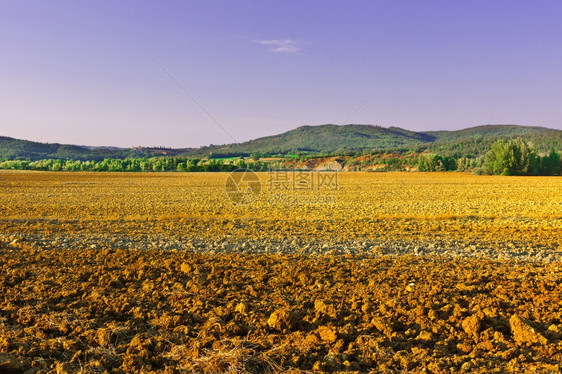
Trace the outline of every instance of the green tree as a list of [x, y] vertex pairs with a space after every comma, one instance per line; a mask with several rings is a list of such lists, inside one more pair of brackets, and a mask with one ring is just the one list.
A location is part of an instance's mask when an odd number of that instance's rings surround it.
[[541, 157], [537, 157], [534, 168], [534, 173], [542, 175], [558, 175], [560, 172], [560, 157], [557, 152], [553, 149], [551, 149], [548, 155]]
[[486, 154], [483, 166], [486, 173], [500, 175], [525, 175], [531, 173], [534, 167], [536, 160], [536, 153], [532, 144], [529, 144], [519, 137], [508, 141], [503, 140], [499, 140], [492, 144], [491, 150]]
[[187, 164], [185, 162], [181, 162], [179, 163], [178, 163], [177, 167], [177, 171], [182, 172], [188, 171], [187, 170]]
[[452, 157], [448, 156], [443, 156], [432, 154], [425, 155], [420, 155], [418, 159], [418, 171], [427, 171], [431, 172], [436, 171], [452, 171], [457, 169], [457, 164], [456, 160]]
[[561, 170], [561, 159], [557, 152], [553, 149], [552, 149], [548, 157], [549, 157], [549, 162], [551, 166], [551, 170], [550, 170], [552, 175], [559, 175]]

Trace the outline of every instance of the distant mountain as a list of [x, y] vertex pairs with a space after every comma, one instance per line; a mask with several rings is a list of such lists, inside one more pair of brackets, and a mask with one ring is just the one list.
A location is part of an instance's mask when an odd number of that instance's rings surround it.
[[504, 136], [508, 137], [513, 136], [526, 136], [536, 134], [540, 134], [556, 132], [560, 132], [561, 131], [542, 127], [536, 127], [513, 125], [484, 125], [482, 126], [477, 126], [459, 130], [451, 131], [429, 131], [425, 133], [436, 137], [439, 141], [446, 142], [455, 141], [473, 137], [475, 136], [490, 137], [495, 137]]
[[396, 150], [412, 150], [420, 152], [426, 150], [444, 155], [477, 157], [488, 151], [492, 143], [500, 138], [513, 138], [519, 136], [534, 143], [539, 153], [554, 148], [562, 151], [562, 130], [514, 125], [487, 125], [452, 131], [438, 131], [416, 132], [395, 127], [387, 128], [369, 125], [346, 125], [342, 126], [327, 124], [318, 126], [304, 126], [276, 135], [256, 139], [245, 142], [224, 145], [177, 149], [148, 147], [121, 148], [111, 147], [95, 147], [59, 144], [48, 144], [15, 139], [6, 137], [0, 137], [0, 159], [9, 160], [69, 159], [82, 160], [102, 160], [106, 158], [114, 158], [168, 156], [218, 157], [239, 156], [248, 156], [252, 154], [271, 154], [320, 153], [339, 154], [352, 152]]
[[253, 153], [278, 154], [293, 154], [299, 152], [319, 153], [323, 152], [336, 154], [350, 152], [397, 150], [414, 150], [421, 151], [427, 149], [444, 155], [467, 156], [475, 157], [486, 153], [490, 148], [492, 143], [500, 138], [512, 138], [520, 136], [534, 143], [539, 151], [548, 151], [551, 147], [562, 151], [562, 131], [540, 127], [533, 127], [513, 125], [487, 125], [452, 131], [438, 131], [416, 132], [395, 127], [384, 128], [379, 126], [365, 125], [348, 125], [340, 126], [327, 124], [318, 126], [303, 126], [278, 135], [260, 138], [246, 142], [213, 147], [210, 151], [216, 156], [249, 155]]
[[91, 160], [100, 161], [106, 158], [114, 158], [121, 159], [129, 157], [149, 157], [169, 155], [174, 156], [182, 154], [188, 155], [195, 150], [189, 148], [183, 149], [154, 148], [136, 147], [130, 148], [108, 147], [97, 147], [73, 145], [53, 143], [43, 143], [4, 137], [0, 136], [0, 159], [11, 160], [39, 160], [43, 159], [86, 160]]
[[520, 137], [534, 144], [538, 152], [545, 152], [553, 148], [556, 150], [562, 150], [562, 131], [558, 130], [541, 127], [535, 127], [512, 125], [484, 125], [453, 131], [430, 131], [425, 133], [436, 137], [435, 141], [426, 148], [432, 152], [447, 156], [466, 157], [476, 157], [484, 154], [490, 149], [492, 144], [497, 140], [501, 138], [513, 138]]
[[245, 142], [219, 146], [212, 150], [214, 154], [232, 155], [257, 153], [280, 154], [303, 152], [310, 152], [315, 153], [326, 152], [333, 153], [355, 151], [361, 151], [367, 149], [384, 149], [402, 147], [432, 142], [436, 140], [436, 136], [406, 130], [396, 127], [385, 128], [380, 126], [362, 125], [347, 125], [341, 126], [329, 124], [317, 126], [303, 126], [278, 135], [259, 138]]

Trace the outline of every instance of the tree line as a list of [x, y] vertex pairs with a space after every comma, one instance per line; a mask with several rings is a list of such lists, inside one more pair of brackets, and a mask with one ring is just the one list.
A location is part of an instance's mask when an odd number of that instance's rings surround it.
[[[394, 171], [415, 170], [431, 172], [440, 171], [472, 171], [476, 174], [517, 175], [558, 175], [562, 169], [561, 158], [553, 148], [545, 154], [538, 154], [533, 144], [518, 138], [509, 140], [498, 140], [491, 145], [491, 149], [485, 156], [469, 157], [458, 157], [429, 153], [407, 153], [395, 152], [360, 154], [339, 157], [338, 161], [352, 170], [362, 170], [374, 165], [382, 166], [381, 171]], [[274, 161], [265, 162], [260, 160], [264, 155], [254, 154], [249, 158], [234, 157], [228, 158], [198, 158], [178, 156], [166, 156], [117, 159], [109, 158], [98, 161], [47, 159], [33, 161], [27, 160], [8, 160], [0, 161], [0, 169], [51, 171], [147, 172], [226, 172], [241, 168], [245, 168], [257, 171], [282, 170], [288, 159], [303, 161], [313, 158], [327, 157], [327, 155], [294, 155]]]
[[163, 157], [144, 158], [106, 159], [99, 161], [62, 160], [56, 159], [47, 159], [35, 161], [13, 160], [8, 160], [0, 162], [0, 169], [21, 170], [54, 171], [83, 171], [116, 172], [169, 172], [173, 171], [182, 172], [198, 172], [231, 171], [240, 168], [251, 168], [258, 171], [267, 169], [264, 162], [250, 162], [246, 163], [241, 159], [232, 160], [214, 159], [203, 159], [183, 157]]

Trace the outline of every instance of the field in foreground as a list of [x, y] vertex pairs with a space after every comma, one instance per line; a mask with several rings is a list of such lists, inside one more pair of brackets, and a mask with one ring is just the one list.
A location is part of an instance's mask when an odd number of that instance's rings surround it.
[[[261, 174], [262, 190], [256, 203], [233, 206], [223, 189], [227, 174], [106, 174], [1, 172], [0, 181], [0, 372], [165, 372], [284, 371], [288, 370], [384, 372], [417, 371], [437, 372], [476, 371], [558, 371], [562, 356], [562, 316], [559, 309], [562, 286], [562, 203], [560, 178], [477, 177], [465, 174], [339, 174], [337, 189], [274, 190], [270, 175]], [[293, 199], [270, 199], [281, 193]]]

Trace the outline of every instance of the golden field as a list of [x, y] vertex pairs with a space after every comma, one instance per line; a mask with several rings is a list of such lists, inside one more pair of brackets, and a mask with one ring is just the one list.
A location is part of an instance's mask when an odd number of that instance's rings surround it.
[[[144, 248], [166, 248], [189, 249], [196, 246], [219, 250], [245, 242], [275, 251], [288, 249], [302, 252], [324, 246], [336, 251], [367, 250], [379, 247], [384, 251], [402, 253], [406, 248], [418, 246], [421, 251], [454, 254], [460, 250], [491, 257], [508, 255], [534, 258], [538, 254], [554, 258], [562, 249], [562, 181], [555, 177], [490, 177], [456, 173], [339, 173], [337, 190], [300, 190], [295, 192], [268, 188], [268, 174], [261, 172], [262, 190], [257, 202], [245, 205], [233, 205], [225, 191], [226, 173], [113, 174], [109, 173], [20, 173], [0, 172], [0, 204], [2, 232], [5, 242], [10, 235], [30, 236], [34, 242], [41, 240], [48, 246], [55, 240], [67, 239], [82, 248], [85, 244], [118, 247], [129, 245]], [[277, 192], [298, 197], [300, 201], [271, 201], [270, 195]]]
[[562, 286], [562, 182], [561, 178], [477, 176], [460, 173], [339, 173], [336, 188], [322, 188], [316, 184], [296, 189], [274, 186], [278, 176], [260, 172], [261, 192], [254, 203], [234, 205], [225, 189], [227, 173], [96, 173], [0, 172], [0, 372], [26, 373], [233, 372], [484, 372], [559, 371], [562, 358], [562, 314], [559, 309]]

